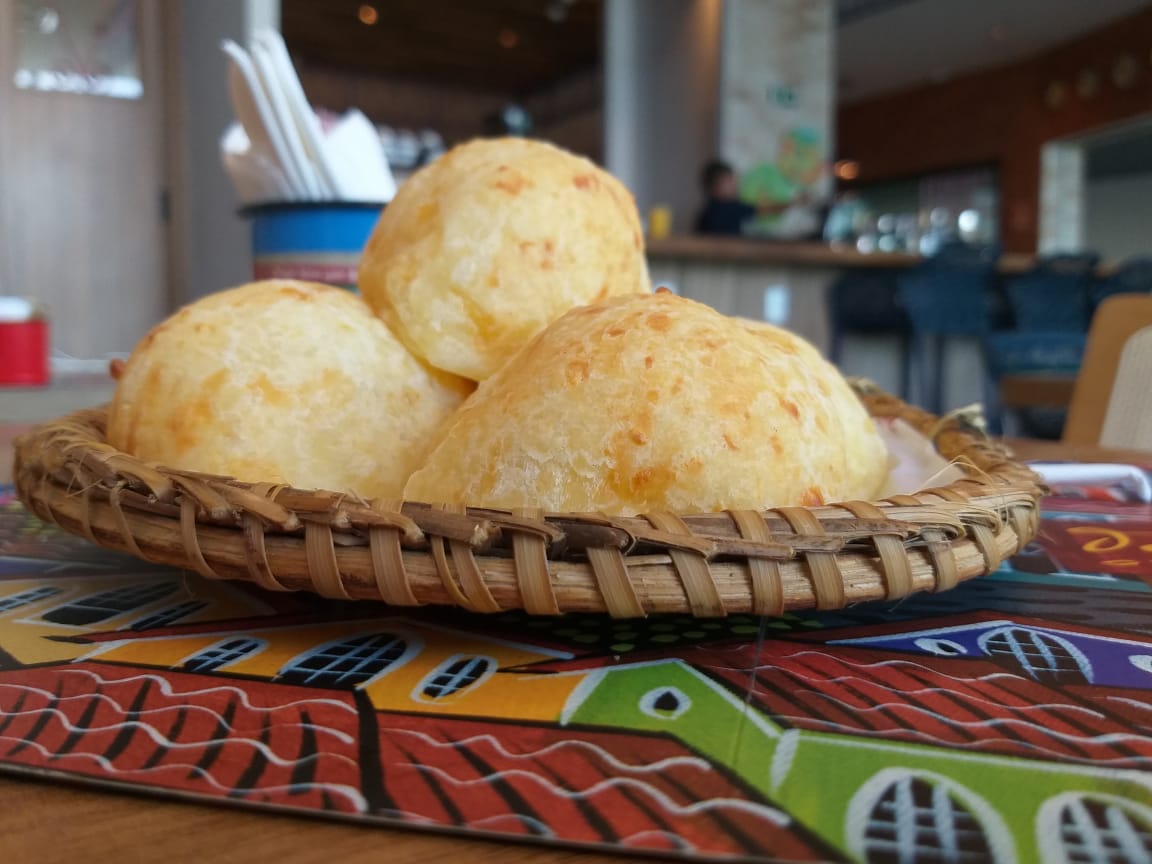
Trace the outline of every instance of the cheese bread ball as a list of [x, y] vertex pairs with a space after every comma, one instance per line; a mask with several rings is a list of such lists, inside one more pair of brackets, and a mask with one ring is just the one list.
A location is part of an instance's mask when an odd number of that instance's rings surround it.
[[[833, 439], [838, 439], [844, 455], [844, 492], [835, 492], [829, 500], [847, 500], [852, 497], [867, 499], [876, 497], [885, 485], [893, 464], [887, 445], [864, 406], [836, 367], [829, 363], [811, 343], [792, 332], [765, 322], [743, 320], [740, 324], [760, 340], [771, 354], [794, 355], [793, 367], [798, 377], [787, 382], [791, 389], [810, 387], [820, 396], [813, 407], [812, 421], [821, 435], [831, 434]], [[802, 372], [808, 373], [808, 384], [804, 383]]]
[[546, 143], [522, 139], [487, 139], [458, 146], [407, 180], [384, 210], [361, 258], [359, 291], [413, 352], [437, 368], [479, 381], [490, 376], [525, 343], [570, 308], [617, 295], [650, 291], [640, 219], [632, 196], [619, 181], [589, 161]]
[[618, 516], [663, 509], [681, 513], [819, 503], [874, 496], [888, 471], [887, 450], [870, 417], [840, 374], [799, 338], [774, 328], [749, 326], [695, 302], [667, 293], [613, 299], [571, 311], [543, 332], [493, 377], [484, 382], [458, 413], [442, 442], [409, 481], [404, 494], [410, 500], [500, 507], [539, 506], [551, 511], [599, 511]]
[[206, 297], [184, 308], [153, 329], [136, 348], [121, 373], [109, 415], [108, 442], [118, 449], [169, 467], [232, 476], [245, 481], [266, 481], [373, 496], [399, 496], [410, 473], [419, 465], [472, 385], [431, 369], [411, 355], [359, 298], [345, 290], [312, 283], [276, 280], [254, 283]]

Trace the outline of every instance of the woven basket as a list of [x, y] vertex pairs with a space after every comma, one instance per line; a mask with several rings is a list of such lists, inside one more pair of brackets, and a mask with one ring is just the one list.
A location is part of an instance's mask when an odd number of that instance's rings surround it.
[[1036, 535], [1041, 489], [1036, 476], [959, 416], [942, 420], [874, 390], [860, 393], [873, 416], [902, 418], [930, 438], [942, 456], [958, 463], [967, 477], [948, 486], [873, 502], [686, 515], [654, 513], [633, 517], [434, 507], [412, 502], [373, 500], [166, 469], [126, 455], [105, 443], [105, 410], [85, 410], [36, 428], [16, 441], [15, 480], [19, 497], [36, 515], [94, 543], [153, 562], [191, 569], [211, 578], [248, 580], [270, 590], [307, 590], [332, 598], [381, 600], [394, 605], [448, 604], [479, 612], [519, 609], [548, 616], [573, 611], [605, 611], [618, 618], [677, 611], [708, 618], [737, 612], [770, 615], [803, 608], [831, 609], [862, 601], [899, 598], [917, 591], [938, 591], [992, 571]]

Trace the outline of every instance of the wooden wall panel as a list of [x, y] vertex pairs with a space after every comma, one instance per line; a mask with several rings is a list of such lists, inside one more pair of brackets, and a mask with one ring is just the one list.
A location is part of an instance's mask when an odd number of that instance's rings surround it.
[[363, 73], [316, 66], [298, 62], [298, 71], [309, 101], [315, 106], [339, 112], [355, 107], [361, 110], [374, 121], [398, 128], [420, 129], [431, 128], [441, 133], [447, 141], [454, 142], [475, 136], [484, 129], [484, 118], [496, 112], [508, 100], [500, 94], [487, 90], [470, 90], [456, 86], [392, 80]]
[[604, 136], [604, 92], [603, 69], [598, 65], [577, 73], [546, 87], [538, 89], [524, 99], [523, 103], [536, 123], [535, 132], [538, 136], [598, 162], [603, 162]]
[[[1152, 7], [1030, 60], [931, 86], [842, 106], [838, 115], [838, 150], [841, 157], [860, 161], [860, 183], [911, 176], [948, 168], [993, 163], [999, 165], [1001, 186], [1001, 219], [1004, 247], [1009, 252], [1034, 253], [1037, 242], [1041, 147], [1047, 140], [1080, 134], [1152, 113]], [[1112, 67], [1121, 56], [1130, 56], [1136, 65], [1134, 78], [1125, 88], [1114, 84]], [[1083, 70], [1091, 70], [1099, 81], [1095, 92], [1086, 96], [1078, 92], [1077, 82]], [[1064, 98], [1059, 104], [1050, 104], [1046, 96], [1052, 84], [1063, 86]]]
[[49, 308], [55, 347], [74, 356], [89, 358], [129, 349], [166, 310], [167, 300], [164, 226], [160, 205], [165, 163], [162, 139], [158, 0], [142, 0], [140, 14], [141, 62], [146, 87], [143, 100], [130, 101], [78, 95], [17, 90], [13, 83], [17, 38], [15, 0], [0, 0], [0, 292], [34, 297]]
[[[298, 70], [309, 101], [316, 106], [339, 112], [356, 106], [376, 122], [400, 128], [437, 130], [450, 145], [483, 134], [486, 120], [512, 99], [511, 95], [488, 89], [472, 89], [451, 85], [391, 79], [370, 74], [309, 64], [297, 59]], [[597, 65], [534, 92], [518, 101], [525, 106], [536, 122], [535, 134], [595, 160], [600, 161], [603, 144], [603, 86], [601, 72]]]

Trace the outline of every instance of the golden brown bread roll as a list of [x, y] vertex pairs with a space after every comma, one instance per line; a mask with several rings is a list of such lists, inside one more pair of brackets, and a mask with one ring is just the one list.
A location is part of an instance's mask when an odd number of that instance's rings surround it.
[[436, 367], [477, 381], [487, 378], [539, 331], [572, 307], [612, 296], [650, 291], [644, 254], [641, 222], [632, 196], [616, 179], [587, 160], [542, 142], [520, 139], [475, 140], [454, 149], [407, 180], [383, 213], [364, 251], [359, 274], [360, 292], [412, 351]]
[[808, 371], [814, 378], [812, 386], [821, 397], [813, 408], [813, 422], [821, 434], [828, 434], [843, 447], [845, 460], [843, 491], [834, 493], [824, 501], [858, 498], [869, 499], [878, 495], [890, 472], [892, 462], [885, 442], [868, 413], [839, 371], [821, 355], [814, 345], [790, 331], [762, 321], [740, 320], [741, 325], [764, 343], [770, 353], [788, 355], [795, 351], [795, 365]]
[[693, 512], [828, 502], [874, 495], [889, 469], [885, 446], [870, 417], [839, 373], [798, 337], [767, 325], [746, 325], [695, 302], [665, 293], [613, 299], [569, 312], [543, 332], [469, 398], [424, 466], [414, 473], [404, 492], [409, 500], [501, 507], [538, 506], [554, 511], [601, 511], [616, 515], [658, 510]]
[[413, 357], [359, 298], [344, 290], [317, 284], [278, 280], [254, 283], [206, 297], [186, 307], [152, 330], [138, 345], [120, 375], [109, 418], [108, 441], [118, 449], [170, 467], [234, 476], [241, 480], [289, 483], [301, 487], [354, 492], [367, 497], [399, 496], [411, 471], [423, 460], [450, 416], [472, 387], [468, 382], [434, 371]]

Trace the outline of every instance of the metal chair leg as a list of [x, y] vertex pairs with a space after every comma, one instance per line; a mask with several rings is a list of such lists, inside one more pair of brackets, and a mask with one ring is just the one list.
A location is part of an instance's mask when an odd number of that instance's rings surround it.
[[945, 354], [946, 342], [945, 337], [935, 333], [933, 349], [933, 385], [931, 405], [930, 410], [938, 416], [942, 414], [944, 408]]
[[843, 332], [839, 326], [833, 324], [829, 338], [829, 349], [828, 354], [830, 362], [839, 368], [842, 362], [843, 340]]
[[906, 335], [901, 335], [897, 341], [899, 355], [900, 369], [899, 378], [900, 398], [906, 401], [910, 399], [912, 371], [913, 365], [911, 339]]

